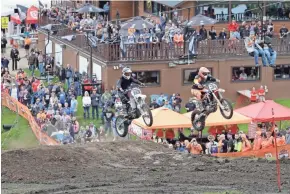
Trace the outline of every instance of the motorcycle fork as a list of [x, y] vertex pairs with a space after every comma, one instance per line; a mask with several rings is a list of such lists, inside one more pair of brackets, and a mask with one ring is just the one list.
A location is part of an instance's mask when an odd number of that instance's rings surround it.
[[214, 97], [217, 102], [217, 103], [219, 106], [220, 107], [223, 109], [224, 109], [224, 106], [221, 104], [219, 99], [222, 99], [222, 94], [221, 96], [220, 92], [218, 92], [219, 98], [217, 97], [215, 93], [212, 93]]

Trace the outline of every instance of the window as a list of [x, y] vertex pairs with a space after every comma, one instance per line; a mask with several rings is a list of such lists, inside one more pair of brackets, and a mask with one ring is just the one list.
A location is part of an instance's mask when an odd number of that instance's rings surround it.
[[[198, 73], [199, 68], [194, 68], [196, 69], [185, 69], [183, 72], [183, 84], [192, 84], [195, 77]], [[208, 68], [210, 71], [212, 75], [212, 68]]]
[[281, 80], [290, 79], [290, 65], [277, 65], [274, 70], [274, 79], [277, 80]]
[[249, 67], [233, 67], [232, 70], [232, 81], [234, 82], [251, 81], [255, 81], [260, 80], [260, 67], [251, 67], [247, 66]]
[[160, 85], [160, 71], [144, 71], [142, 72], [133, 72], [133, 77], [143, 83], [147, 85], [153, 86], [158, 85]]

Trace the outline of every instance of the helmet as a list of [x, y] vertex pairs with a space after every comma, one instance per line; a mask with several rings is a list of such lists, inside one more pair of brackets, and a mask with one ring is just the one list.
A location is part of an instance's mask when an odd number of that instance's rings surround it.
[[122, 71], [123, 75], [122, 75], [125, 79], [129, 80], [131, 77], [132, 71], [129, 67], [125, 67], [125, 69], [124, 67]]
[[198, 74], [202, 79], [206, 79], [208, 74], [210, 74], [210, 71], [205, 67], [201, 67], [199, 70]]

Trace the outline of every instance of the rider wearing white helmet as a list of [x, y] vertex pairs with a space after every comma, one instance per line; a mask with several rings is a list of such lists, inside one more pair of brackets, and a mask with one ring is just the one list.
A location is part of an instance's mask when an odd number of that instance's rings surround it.
[[144, 84], [140, 82], [141, 81], [135, 79], [131, 76], [132, 74], [132, 70], [128, 67], [124, 67], [122, 71], [122, 76], [119, 80], [117, 84], [117, 87], [119, 91], [123, 92], [125, 96], [127, 96], [130, 100], [130, 105], [134, 112], [136, 108], [135, 100], [130, 97], [130, 93], [129, 91], [125, 91], [130, 87], [132, 83], [135, 83], [143, 86]]
[[192, 95], [197, 98], [197, 100], [201, 101], [200, 100], [202, 99], [202, 93], [206, 93], [207, 91], [208, 90], [204, 88], [203, 84], [208, 81], [216, 81], [216, 79], [211, 76], [210, 73], [209, 69], [208, 69], [205, 67], [201, 67], [199, 70], [198, 75], [196, 75], [194, 81], [193, 80], [193, 85], [191, 91]]

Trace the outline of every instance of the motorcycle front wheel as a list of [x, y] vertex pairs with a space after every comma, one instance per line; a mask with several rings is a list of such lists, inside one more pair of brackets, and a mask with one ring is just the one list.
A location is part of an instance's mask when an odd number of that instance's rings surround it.
[[115, 121], [115, 126], [117, 134], [121, 137], [125, 137], [128, 133], [128, 127], [127, 120], [123, 115], [119, 115], [119, 117], [118, 115]]
[[198, 120], [196, 120], [196, 116], [198, 116], [202, 113], [198, 110], [194, 110], [191, 115], [191, 120], [193, 128], [197, 130], [198, 131], [202, 131], [205, 127], [205, 118], [206, 118], [205, 116], [201, 116]]
[[223, 107], [224, 108], [220, 107], [220, 111], [222, 115], [225, 119], [231, 119], [233, 115], [233, 108], [231, 103], [226, 99], [221, 99], [220, 102], [223, 106]]
[[149, 127], [151, 127], [153, 124], [153, 118], [151, 110], [148, 105], [144, 104], [142, 107], [142, 115], [141, 115], [145, 124]]

